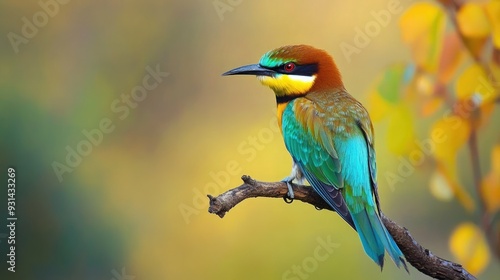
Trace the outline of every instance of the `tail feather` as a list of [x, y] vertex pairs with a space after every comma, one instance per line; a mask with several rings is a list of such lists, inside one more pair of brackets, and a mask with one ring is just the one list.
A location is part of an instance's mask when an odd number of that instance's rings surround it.
[[383, 244], [378, 236], [376, 230], [377, 229], [373, 227], [367, 212], [364, 210], [360, 212], [352, 215], [355, 226], [361, 240], [364, 249], [367, 255], [375, 262], [380, 266], [383, 267], [384, 261], [384, 255], [385, 249]]
[[386, 250], [391, 258], [398, 267], [403, 266], [408, 271], [404, 257], [401, 251], [383, 224], [375, 210], [370, 210], [364, 209], [358, 213], [352, 214], [352, 217], [366, 254], [383, 269], [385, 252]]

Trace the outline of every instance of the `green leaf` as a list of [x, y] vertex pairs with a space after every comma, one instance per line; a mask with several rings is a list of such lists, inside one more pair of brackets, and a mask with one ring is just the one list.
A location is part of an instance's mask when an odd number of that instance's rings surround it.
[[405, 66], [402, 64], [397, 64], [387, 69], [383, 76], [381, 83], [378, 86], [377, 90], [384, 99], [389, 102], [393, 104], [399, 103], [400, 95], [400, 86], [403, 80], [405, 72]]

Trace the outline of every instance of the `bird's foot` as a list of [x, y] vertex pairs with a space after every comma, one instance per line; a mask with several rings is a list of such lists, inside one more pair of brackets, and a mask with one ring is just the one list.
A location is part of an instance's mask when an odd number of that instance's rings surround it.
[[294, 193], [292, 185], [292, 181], [295, 179], [290, 177], [292, 176], [289, 176], [282, 180], [281, 182], [285, 182], [287, 184], [288, 190], [287, 194], [283, 198], [285, 202], [289, 204], [293, 202], [294, 198]]
[[304, 177], [302, 172], [298, 165], [297, 165], [294, 160], [292, 167], [292, 171], [290, 175], [282, 180], [280, 181], [286, 183], [288, 188], [288, 192], [286, 196], [283, 198], [286, 203], [292, 203], [294, 199], [294, 192], [292, 187], [292, 183], [295, 179], [300, 184], [302, 184], [304, 180]]

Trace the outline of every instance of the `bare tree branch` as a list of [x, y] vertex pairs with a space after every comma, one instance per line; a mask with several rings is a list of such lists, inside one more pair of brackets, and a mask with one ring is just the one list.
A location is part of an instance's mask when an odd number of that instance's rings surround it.
[[[437, 279], [463, 279], [471, 280], [476, 278], [468, 272], [459, 264], [440, 258], [427, 249], [423, 248], [410, 234], [406, 228], [400, 226], [381, 213], [381, 217], [384, 224], [405, 256], [407, 261], [414, 267], [423, 273]], [[228, 211], [239, 203], [248, 198], [257, 197], [282, 198], [286, 195], [288, 190], [286, 184], [282, 182], [260, 182], [253, 179], [249, 176], [242, 176], [243, 184], [216, 197], [208, 195], [210, 201], [209, 212], [217, 215], [222, 218]], [[293, 184], [295, 199], [312, 205], [320, 209], [334, 210], [327, 205], [311, 187], [303, 186]]]

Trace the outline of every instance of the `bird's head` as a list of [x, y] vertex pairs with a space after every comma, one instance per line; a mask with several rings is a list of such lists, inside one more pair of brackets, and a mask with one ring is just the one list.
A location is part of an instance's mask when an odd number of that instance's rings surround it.
[[306, 45], [291, 45], [278, 48], [270, 51], [263, 55], [258, 64], [255, 64], [239, 67], [224, 73], [223, 75], [255, 75], [259, 79], [261, 83], [271, 88], [275, 93], [277, 97], [300, 96], [312, 91], [317, 91], [340, 88], [344, 88], [339, 71], [330, 55], [325, 51]]

